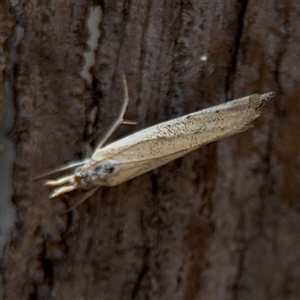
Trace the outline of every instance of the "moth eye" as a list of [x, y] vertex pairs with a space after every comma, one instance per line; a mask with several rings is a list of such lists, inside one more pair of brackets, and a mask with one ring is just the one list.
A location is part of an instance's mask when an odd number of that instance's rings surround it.
[[119, 168], [119, 163], [115, 161], [111, 160], [107, 160], [107, 161], [100, 163], [99, 164], [94, 166], [92, 170], [89, 170], [95, 175], [99, 178], [103, 178], [109, 176], [110, 176], [116, 172]]
[[111, 174], [112, 173], [115, 171], [115, 166], [107, 166], [106, 169], [107, 172]]

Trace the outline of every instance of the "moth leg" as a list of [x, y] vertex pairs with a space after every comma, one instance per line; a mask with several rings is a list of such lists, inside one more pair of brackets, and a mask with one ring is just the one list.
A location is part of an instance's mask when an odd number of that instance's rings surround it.
[[67, 175], [69, 176], [62, 177], [56, 180], [48, 180], [43, 184], [46, 186], [48, 186], [53, 187], [58, 186], [69, 183], [70, 184], [74, 184], [74, 176], [72, 175]]
[[114, 123], [102, 139], [100, 143], [97, 145], [96, 149], [98, 149], [102, 148], [102, 147], [112, 135], [118, 127], [122, 124], [135, 125], [136, 123], [137, 122], [124, 120], [124, 117], [129, 101], [128, 89], [126, 77], [123, 71], [122, 73], [123, 82], [124, 88], [124, 92], [125, 92], [123, 105], [120, 113], [118, 117], [115, 121]]
[[66, 213], [71, 211], [73, 210], [84, 202], [96, 192], [99, 188], [100, 187], [96, 187], [86, 192], [81, 199], [72, 206], [66, 210], [61, 213]]

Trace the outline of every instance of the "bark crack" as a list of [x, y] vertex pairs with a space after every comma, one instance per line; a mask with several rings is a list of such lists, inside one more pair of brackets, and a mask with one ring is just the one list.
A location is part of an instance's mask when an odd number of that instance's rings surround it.
[[240, 288], [241, 284], [240, 284], [244, 271], [244, 267], [247, 248], [247, 243], [245, 235], [245, 224], [244, 222], [245, 218], [244, 213], [245, 212], [241, 211], [236, 236], [237, 240], [236, 245], [237, 243], [237, 263], [236, 274], [235, 274], [232, 286], [232, 295], [231, 299], [233, 300], [237, 300], [240, 298], [239, 295]]
[[230, 88], [235, 80], [235, 74], [237, 66], [238, 58], [238, 53], [240, 46], [240, 45], [244, 30], [244, 19], [247, 9], [248, 4], [248, 0], [244, 0], [246, 1], [240, 1], [240, 10], [238, 15], [237, 24], [237, 30], [235, 40], [234, 47], [232, 55], [231, 60], [228, 66], [228, 71], [227, 73], [228, 75], [225, 82], [225, 91], [227, 98], [227, 99], [231, 99], [232, 97]]
[[[281, 86], [280, 79], [280, 74], [281, 76], [280, 70], [283, 57], [286, 53], [287, 49], [287, 45], [289, 44], [289, 40], [290, 36], [289, 32], [287, 28], [289, 28], [288, 15], [288, 10], [284, 9], [279, 13], [283, 15], [283, 23], [281, 27], [280, 33], [278, 33], [278, 35], [281, 39], [280, 40], [280, 45], [278, 45], [277, 50], [278, 48], [277, 56], [274, 61], [275, 65], [274, 75], [274, 79], [278, 90], [284, 90], [284, 87]], [[280, 105], [279, 101], [274, 101], [274, 107], [275, 105], [277, 115], [280, 116], [284, 115], [284, 111], [282, 107], [280, 107]]]
[[140, 289], [143, 283], [144, 279], [147, 275], [149, 271], [149, 267], [148, 264], [150, 253], [150, 249], [147, 247], [145, 250], [145, 252], [143, 258], [143, 265], [139, 274], [138, 274], [136, 283], [133, 289], [131, 299], [133, 300], [139, 298], [138, 295]]

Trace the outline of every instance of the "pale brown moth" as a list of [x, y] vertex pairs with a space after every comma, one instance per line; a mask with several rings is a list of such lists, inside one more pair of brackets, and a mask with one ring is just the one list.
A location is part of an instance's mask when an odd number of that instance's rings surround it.
[[115, 186], [163, 165], [207, 144], [238, 133], [253, 127], [252, 122], [260, 116], [262, 107], [274, 96], [275, 92], [269, 92], [261, 95], [255, 94], [234, 100], [155, 125], [111, 143], [104, 147], [102, 147], [120, 124], [129, 123], [124, 120], [124, 116], [129, 100], [126, 79], [123, 74], [123, 80], [125, 91], [125, 100], [120, 115], [96, 149], [90, 158], [64, 166], [45, 175], [51, 174], [73, 168], [72, 174], [53, 180], [46, 180], [45, 185], [53, 189], [50, 198], [78, 189], [85, 189], [89, 190], [85, 196], [80, 202], [81, 203], [102, 186]]

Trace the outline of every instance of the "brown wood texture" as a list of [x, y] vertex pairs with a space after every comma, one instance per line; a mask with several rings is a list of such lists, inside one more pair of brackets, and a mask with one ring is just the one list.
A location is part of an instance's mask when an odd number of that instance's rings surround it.
[[[14, 125], [10, 133], [16, 149], [13, 177], [13, 201], [17, 217], [13, 234], [4, 251], [2, 266], [4, 277], [4, 299], [161, 299], [295, 299], [299, 297], [299, 241], [299, 55], [300, 51], [299, 26], [300, 7], [298, 1], [189, 1], [161, 0], [43, 1], [27, 0], [11, 2], [11, 11], [23, 33], [17, 44], [11, 36], [5, 49], [8, 59], [13, 51], [18, 57], [6, 74], [11, 76], [16, 111]], [[70, 213], [59, 213], [77, 200], [79, 192], [49, 200], [47, 190], [40, 181], [32, 181], [33, 177], [70, 161], [86, 157], [117, 116], [123, 100], [122, 69], [127, 74], [130, 102], [126, 117], [137, 122], [136, 127], [120, 126], [113, 139], [165, 120], [232, 99], [256, 93], [276, 91], [277, 97], [267, 105], [251, 130], [209, 145], [167, 165], [114, 188], [102, 188], [86, 202]], [[92, 69], [92, 83], [88, 85], [80, 75], [84, 64], [83, 55], [89, 35], [86, 24], [91, 5], [101, 7], [100, 37], [96, 52], [96, 62]]]

